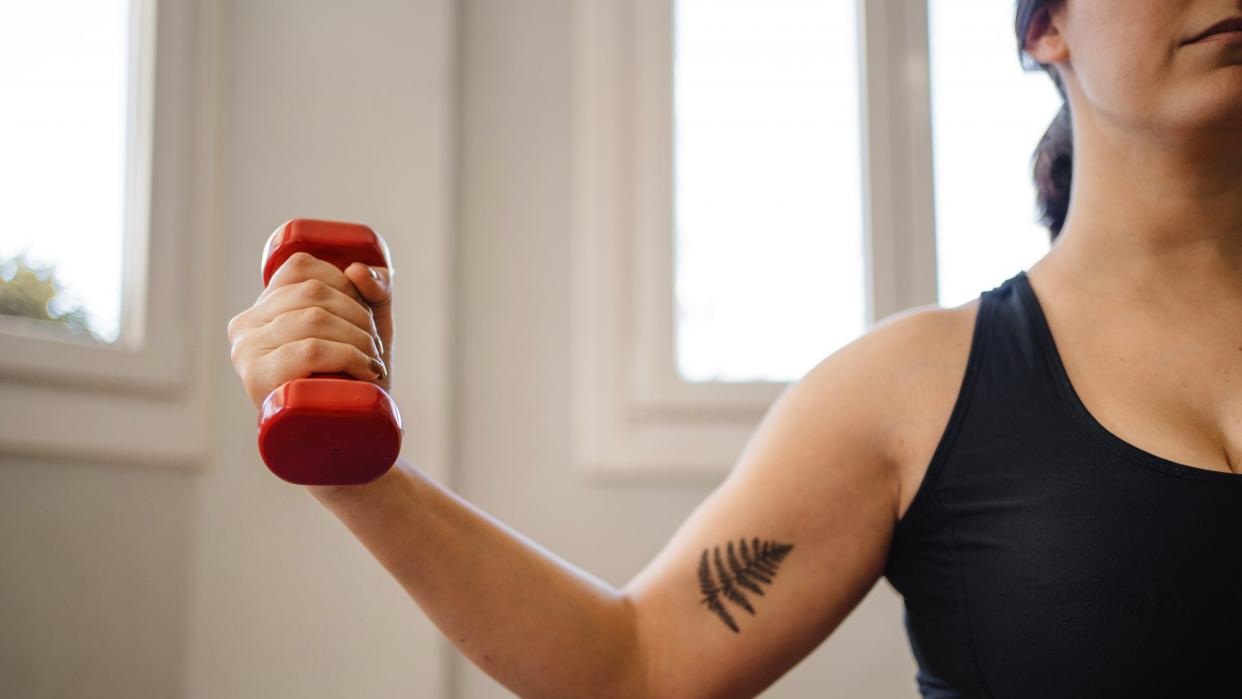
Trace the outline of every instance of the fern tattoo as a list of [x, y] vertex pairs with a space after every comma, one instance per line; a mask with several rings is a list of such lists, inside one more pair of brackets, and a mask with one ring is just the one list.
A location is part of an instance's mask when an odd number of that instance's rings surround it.
[[728, 542], [723, 562], [719, 545], [714, 547], [710, 560], [708, 550], [704, 548], [699, 564], [698, 574], [703, 598], [699, 601], [721, 619], [734, 633], [740, 633], [739, 627], [723, 602], [728, 600], [754, 616], [755, 611], [742, 589], [763, 596], [764, 592], [759, 583], [770, 585], [780, 563], [794, 546], [769, 540], [761, 543], [758, 538], [753, 538], [749, 547], [746, 539], [741, 538], [736, 552], [732, 541]]

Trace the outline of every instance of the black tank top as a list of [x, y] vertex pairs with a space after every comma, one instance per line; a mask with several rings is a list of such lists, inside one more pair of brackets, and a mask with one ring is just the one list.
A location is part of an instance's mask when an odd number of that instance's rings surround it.
[[924, 697], [943, 699], [960, 697], [1035, 698], [1242, 697], [1242, 475], [1183, 465], [1142, 450], [1108, 431], [1089, 413], [1070, 384], [1045, 317], [1024, 271], [981, 295], [965, 374], [947, 425], [909, 509], [897, 524], [884, 575], [904, 598], [906, 631], [919, 669], [915, 679]]

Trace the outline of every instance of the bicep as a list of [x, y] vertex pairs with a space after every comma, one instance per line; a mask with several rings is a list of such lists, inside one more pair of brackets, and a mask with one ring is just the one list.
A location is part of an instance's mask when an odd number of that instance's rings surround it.
[[897, 493], [895, 470], [888, 465], [875, 412], [874, 384], [863, 369], [865, 344], [845, 347], [786, 389], [769, 409], [727, 478], [695, 509], [653, 561], [624, 587], [633, 605], [649, 688], [656, 697], [748, 697], [757, 694], [819, 645], [866, 594], [882, 573], [895, 521]]

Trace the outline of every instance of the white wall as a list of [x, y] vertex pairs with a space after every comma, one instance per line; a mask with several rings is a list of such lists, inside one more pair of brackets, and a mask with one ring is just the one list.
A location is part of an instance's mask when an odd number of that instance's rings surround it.
[[0, 696], [28, 699], [60, 697], [177, 697], [186, 662], [185, 643], [189, 579], [193, 478], [188, 472], [6, 457], [0, 464]]
[[451, 134], [449, 120], [453, 17], [447, 0], [248, 0], [234, 3], [226, 21], [222, 241], [226, 245], [217, 328], [218, 415], [215, 458], [196, 483], [198, 506], [189, 621], [187, 697], [429, 697], [443, 694], [444, 666], [439, 635], [397, 584], [304, 489], [280, 482], [260, 463], [254, 446], [255, 412], [227, 363], [226, 320], [251, 304], [261, 288], [257, 259], [266, 236], [283, 220], [296, 216], [362, 221], [387, 237], [404, 300], [398, 307], [398, 347], [405, 344], [392, 377], [407, 428], [405, 455], [433, 472], [443, 471], [445, 424], [446, 260]]

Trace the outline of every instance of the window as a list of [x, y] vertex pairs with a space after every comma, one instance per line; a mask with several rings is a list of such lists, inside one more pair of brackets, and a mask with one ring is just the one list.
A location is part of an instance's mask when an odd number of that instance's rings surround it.
[[937, 254], [940, 304], [951, 306], [966, 302], [1032, 264], [1049, 250], [1049, 231], [1037, 222], [1034, 187], [1028, 160], [1038, 141], [1061, 106], [1061, 97], [1044, 72], [1024, 72], [1017, 61], [1013, 30], [1013, 9], [1010, 3], [985, 1], [929, 0], [929, 21]]
[[[209, 344], [205, 344], [209, 277], [216, 237], [217, 139], [221, 20], [217, 3], [180, 0], [54, 0], [0, 3], [0, 85], [6, 95], [0, 115], [0, 265], [0, 284], [9, 285], [22, 274], [21, 314], [0, 313], [0, 453], [165, 466], [196, 465], [206, 451]], [[59, 290], [44, 267], [54, 267]], [[12, 260], [22, 254], [26, 269]]]
[[51, 0], [38, 2], [0, 4], [0, 89], [6, 97], [0, 116], [0, 206], [0, 313], [57, 320], [78, 332], [87, 331], [96, 339], [110, 343], [120, 336], [122, 264], [133, 82], [130, 0]]
[[857, 24], [855, 5], [837, 0], [680, 0], [675, 3], [675, 182], [674, 189], [678, 372], [688, 381], [788, 381], [798, 378], [823, 357], [862, 333], [866, 324], [861, 188]]
[[1021, 72], [1014, 46], [1011, 3], [978, 0], [597, 0], [575, 4], [573, 411], [573, 460], [590, 471], [626, 475], [726, 471], [782, 387], [879, 319], [916, 305], [963, 303], [1027, 266], [1047, 248], [1047, 232], [1037, 226], [1028, 157], [1060, 102], [1047, 76]]

